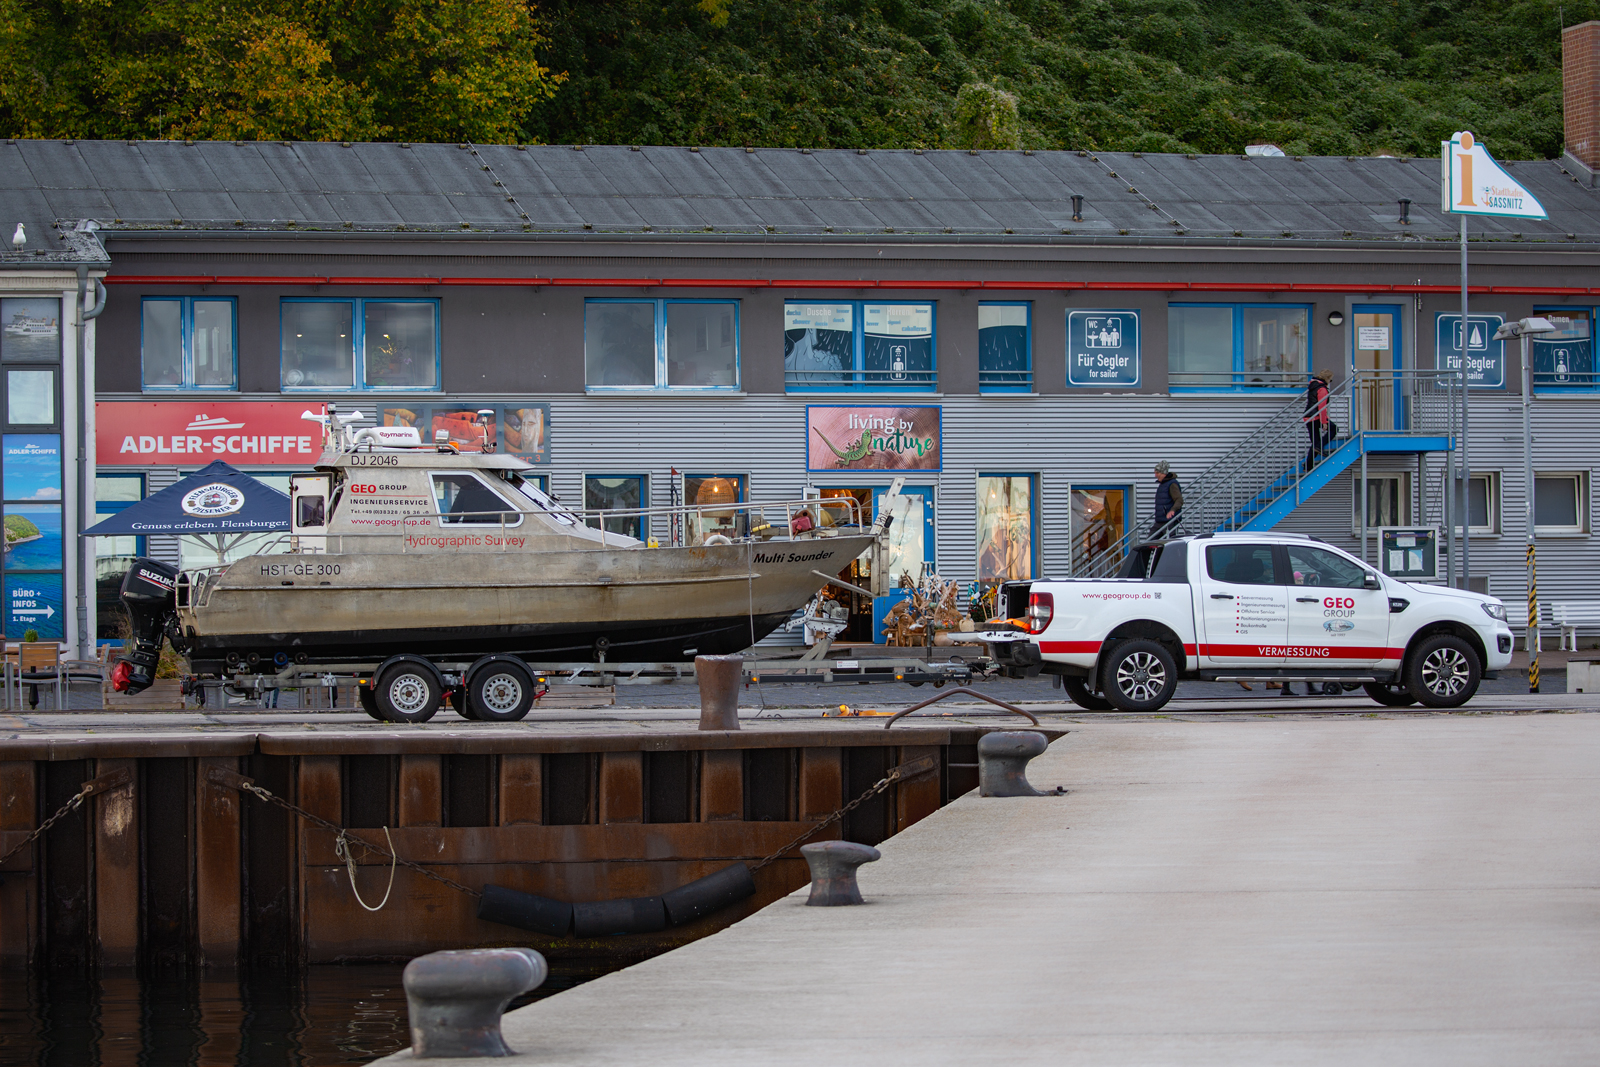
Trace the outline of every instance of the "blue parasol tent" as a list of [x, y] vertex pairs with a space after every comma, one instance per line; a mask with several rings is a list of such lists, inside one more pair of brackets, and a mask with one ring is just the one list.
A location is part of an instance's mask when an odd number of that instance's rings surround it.
[[290, 500], [286, 495], [219, 460], [107, 518], [85, 531], [85, 536], [170, 534], [202, 537], [216, 548], [219, 564], [224, 561], [225, 553], [250, 535], [290, 529]]

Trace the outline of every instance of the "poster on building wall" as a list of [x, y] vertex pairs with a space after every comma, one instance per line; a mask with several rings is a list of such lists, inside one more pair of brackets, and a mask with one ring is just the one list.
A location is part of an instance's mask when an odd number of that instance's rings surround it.
[[[96, 403], [96, 461], [98, 466], [202, 466], [218, 458], [238, 467], [310, 467], [322, 453], [321, 427], [301, 417], [307, 412], [321, 413], [324, 401], [213, 401], [176, 399], [155, 401], [108, 401]], [[381, 426], [416, 426], [425, 442], [433, 443], [441, 432], [462, 451], [482, 451], [486, 443], [534, 463], [549, 464], [550, 405], [544, 402], [515, 405], [458, 401], [447, 404], [366, 404], [347, 398], [337, 402], [341, 410], [356, 409]]]
[[3, 475], [3, 496], [7, 501], [58, 501], [62, 499], [62, 480], [60, 456], [60, 434], [5, 434], [0, 449], [0, 471]]
[[930, 406], [808, 405], [806, 409], [807, 463], [809, 471], [898, 471], [902, 470], [941, 471], [941, 407]]
[[1139, 311], [1124, 309], [1074, 309], [1067, 312], [1067, 343], [1068, 383], [1073, 386], [1136, 387], [1140, 381]]
[[1469, 388], [1499, 389], [1505, 386], [1505, 344], [1503, 340], [1495, 340], [1494, 335], [1505, 322], [1505, 316], [1497, 314], [1469, 314], [1464, 337], [1460, 314], [1436, 313], [1436, 367], [1460, 373], [1463, 348], [1467, 354], [1467, 375]]
[[20, 640], [30, 630], [37, 630], [39, 640], [65, 640], [65, 618], [62, 574], [21, 574], [7, 575], [5, 581], [5, 633], [8, 638]]

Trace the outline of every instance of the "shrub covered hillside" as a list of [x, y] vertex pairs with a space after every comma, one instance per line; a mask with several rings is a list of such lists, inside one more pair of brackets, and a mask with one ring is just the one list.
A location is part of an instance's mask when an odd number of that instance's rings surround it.
[[544, 142], [863, 147], [1006, 145], [1158, 151], [1236, 152], [1252, 141], [1273, 141], [1294, 154], [1434, 154], [1442, 136], [1470, 127], [1502, 157], [1549, 157], [1560, 151], [1560, 27], [1600, 16], [1600, 0], [667, 0], [0, 0], [0, 132], [7, 136], [540, 141]]
[[1561, 150], [1560, 27], [1600, 16], [1595, 0], [1457, 0], [750, 0], [542, 0], [538, 16], [548, 41], [547, 66], [569, 76], [550, 101], [532, 110], [527, 133], [549, 143], [621, 143], [843, 147], [965, 147], [955, 105], [962, 85], [984, 81], [1017, 97], [1022, 147], [1155, 151], [1236, 152], [1255, 140], [1276, 142], [1292, 154], [1437, 154], [1439, 141], [1456, 129], [1471, 128], [1502, 158], [1551, 157]]

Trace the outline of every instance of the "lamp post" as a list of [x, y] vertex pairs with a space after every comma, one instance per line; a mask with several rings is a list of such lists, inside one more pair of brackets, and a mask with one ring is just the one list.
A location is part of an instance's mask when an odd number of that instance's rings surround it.
[[[1507, 323], [1496, 331], [1495, 340], [1521, 337], [1521, 366], [1523, 455], [1528, 617], [1529, 693], [1539, 693], [1539, 654], [1541, 647], [1538, 623], [1538, 603], [1536, 579], [1535, 490], [1532, 464], [1531, 433], [1531, 339], [1534, 335], [1554, 332], [1558, 329], [1549, 319], [1534, 316]], [[1470, 514], [1465, 521], [1470, 526]], [[1471, 502], [1463, 501], [1469, 509]]]

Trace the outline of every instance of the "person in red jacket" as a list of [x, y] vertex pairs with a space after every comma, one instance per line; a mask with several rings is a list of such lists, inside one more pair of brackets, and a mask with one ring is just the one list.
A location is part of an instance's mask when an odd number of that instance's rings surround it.
[[1306, 426], [1309, 440], [1304, 469], [1309, 472], [1321, 459], [1333, 437], [1333, 426], [1329, 413], [1329, 388], [1327, 372], [1318, 371], [1312, 374], [1309, 380], [1306, 394], [1305, 409], [1302, 419]]

